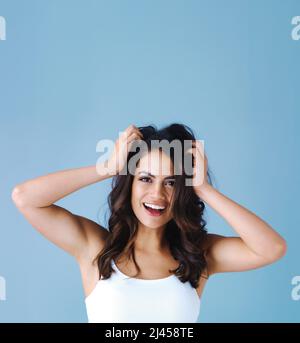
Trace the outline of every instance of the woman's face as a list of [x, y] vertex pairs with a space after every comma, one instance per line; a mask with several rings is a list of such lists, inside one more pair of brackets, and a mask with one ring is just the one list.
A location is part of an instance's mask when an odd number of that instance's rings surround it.
[[134, 213], [139, 221], [141, 223], [147, 227], [154, 228], [159, 228], [169, 222], [172, 218], [171, 200], [174, 192], [175, 183], [173, 165], [171, 159], [166, 154], [156, 149], [144, 155], [140, 160], [135, 172], [132, 187], [131, 205]]

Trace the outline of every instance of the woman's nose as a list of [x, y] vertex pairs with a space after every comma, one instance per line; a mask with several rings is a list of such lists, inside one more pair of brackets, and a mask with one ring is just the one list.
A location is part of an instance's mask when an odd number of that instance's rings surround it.
[[163, 192], [163, 188], [161, 184], [159, 183], [155, 183], [157, 184], [153, 184], [153, 186], [151, 192], [153, 195], [154, 196], [159, 197]]

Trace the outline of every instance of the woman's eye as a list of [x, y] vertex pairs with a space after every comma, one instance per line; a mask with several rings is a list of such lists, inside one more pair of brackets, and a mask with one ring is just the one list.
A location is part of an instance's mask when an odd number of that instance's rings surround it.
[[174, 180], [170, 180], [166, 182], [167, 185], [173, 187], [175, 185], [175, 181]]
[[143, 182], [147, 182], [151, 179], [147, 177], [143, 177], [139, 179], [139, 180]]

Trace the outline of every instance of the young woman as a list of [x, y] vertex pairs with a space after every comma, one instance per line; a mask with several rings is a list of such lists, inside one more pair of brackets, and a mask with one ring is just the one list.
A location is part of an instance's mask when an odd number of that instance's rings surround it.
[[[159, 130], [151, 126], [137, 128], [133, 125], [129, 126], [115, 142], [113, 153], [107, 161], [97, 165], [61, 171], [36, 178], [17, 185], [12, 192], [12, 199], [19, 210], [38, 231], [55, 244], [74, 256], [80, 267], [89, 322], [196, 322], [199, 314], [201, 295], [209, 276], [217, 273], [243, 271], [257, 268], [273, 263], [284, 255], [287, 249], [285, 240], [264, 221], [253, 213], [214, 189], [208, 169], [208, 161], [202, 145], [196, 139], [190, 128], [181, 124], [173, 124]], [[110, 217], [108, 223], [108, 230], [91, 220], [60, 207], [54, 203], [74, 191], [113, 176], [113, 187], [109, 197]], [[206, 203], [223, 217], [236, 232], [236, 238], [207, 233], [203, 216]], [[193, 141], [192, 148], [182, 150], [179, 154], [183, 159], [178, 161], [173, 150], [167, 152], [160, 148], [153, 148], [152, 142], [165, 140], [170, 143], [176, 140], [181, 143]], [[183, 166], [184, 158], [189, 154], [193, 156], [192, 173], [188, 174]], [[133, 173], [129, 172], [129, 162], [140, 153]], [[138, 147], [141, 142], [148, 148], [144, 153], [141, 149], [131, 149], [134, 143]], [[174, 172], [177, 166], [182, 173]]]

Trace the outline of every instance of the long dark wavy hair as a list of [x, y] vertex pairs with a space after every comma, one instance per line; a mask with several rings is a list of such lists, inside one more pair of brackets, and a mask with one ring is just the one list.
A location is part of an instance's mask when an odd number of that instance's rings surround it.
[[[197, 196], [192, 186], [186, 186], [185, 180], [192, 175], [186, 174], [182, 168], [182, 175], [174, 175], [175, 181], [175, 186], [172, 198], [172, 218], [166, 225], [163, 234], [164, 241], [166, 241], [175, 260], [179, 261], [179, 267], [169, 271], [175, 274], [181, 282], [189, 281], [194, 288], [198, 288], [200, 276], [206, 277], [204, 271], [207, 265], [204, 247], [205, 241], [207, 237], [206, 222], [203, 217], [205, 206], [204, 202]], [[141, 270], [135, 259], [134, 244], [138, 228], [138, 221], [131, 207], [131, 192], [134, 175], [130, 174], [127, 168], [127, 175], [120, 175], [121, 173], [113, 177], [112, 184], [112, 189], [108, 197], [108, 201], [110, 212], [110, 216], [108, 222], [108, 229], [110, 232], [106, 240], [103, 248], [94, 259], [94, 263], [97, 261], [100, 279], [108, 279], [114, 271], [111, 265], [111, 260], [117, 261], [119, 257], [124, 255], [133, 260], [137, 269], [139, 274]], [[174, 140], [179, 140], [184, 147], [183, 140], [196, 140], [195, 135], [189, 127], [182, 124], [174, 123], [159, 130], [155, 126], [151, 126], [138, 127], [143, 136], [143, 140], [147, 145], [149, 152], [151, 149], [151, 141], [156, 140], [166, 140], [170, 143]], [[127, 163], [137, 152], [129, 151], [127, 159]], [[207, 167], [207, 180], [209, 184], [212, 184], [210, 172]], [[170, 148], [170, 157], [174, 165], [174, 154]], [[182, 153], [183, 159], [186, 152], [183, 148]]]

